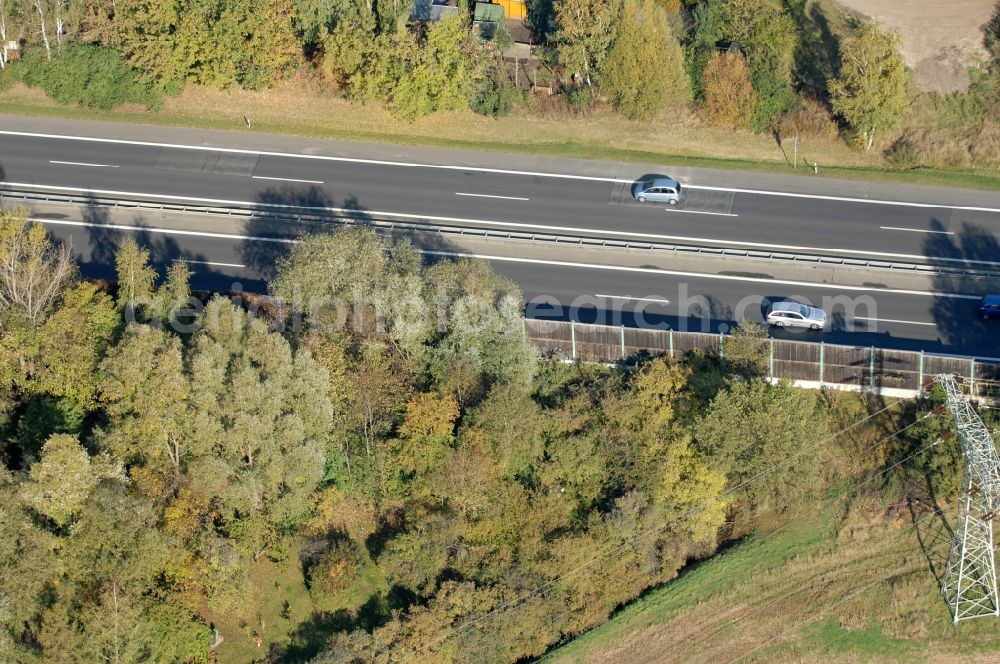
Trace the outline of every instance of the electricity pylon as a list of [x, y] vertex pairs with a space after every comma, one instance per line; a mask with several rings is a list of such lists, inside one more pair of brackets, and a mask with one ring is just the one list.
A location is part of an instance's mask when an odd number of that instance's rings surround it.
[[967, 619], [986, 616], [1000, 617], [1000, 598], [998, 594], [994, 550], [993, 519], [1000, 507], [1000, 462], [994, 442], [982, 421], [962, 391], [959, 383], [953, 375], [936, 375], [935, 380], [945, 391], [948, 408], [953, 416], [964, 459], [964, 466], [957, 520], [945, 575], [942, 584], [942, 591], [955, 623]]

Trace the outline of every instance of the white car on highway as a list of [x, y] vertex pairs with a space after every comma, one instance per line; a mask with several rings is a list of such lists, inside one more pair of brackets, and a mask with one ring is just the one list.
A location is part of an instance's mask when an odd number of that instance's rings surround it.
[[826, 313], [821, 309], [791, 301], [784, 301], [773, 304], [770, 308], [766, 317], [766, 322], [770, 325], [780, 328], [789, 327], [797, 327], [817, 331], [825, 327], [827, 318]]

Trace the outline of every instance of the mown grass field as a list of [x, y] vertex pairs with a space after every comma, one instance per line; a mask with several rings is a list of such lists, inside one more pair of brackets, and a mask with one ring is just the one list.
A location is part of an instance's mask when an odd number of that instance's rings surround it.
[[954, 517], [950, 509], [939, 515], [929, 511], [902, 509], [888, 516], [874, 501], [866, 505], [855, 505], [844, 520], [827, 510], [822, 516], [806, 512], [774, 532], [767, 526], [684, 573], [676, 580], [650, 592], [622, 610], [607, 623], [560, 647], [541, 660], [546, 664], [689, 662], [1000, 662], [1000, 623], [987, 617], [953, 626], [939, 590], [937, 575], [942, 575], [951, 538], [946, 526]]

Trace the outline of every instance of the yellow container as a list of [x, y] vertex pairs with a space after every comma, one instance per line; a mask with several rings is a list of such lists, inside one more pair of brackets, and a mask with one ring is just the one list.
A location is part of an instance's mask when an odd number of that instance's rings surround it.
[[495, 0], [504, 10], [506, 18], [513, 19], [524, 19], [527, 15], [526, 3], [522, 0]]

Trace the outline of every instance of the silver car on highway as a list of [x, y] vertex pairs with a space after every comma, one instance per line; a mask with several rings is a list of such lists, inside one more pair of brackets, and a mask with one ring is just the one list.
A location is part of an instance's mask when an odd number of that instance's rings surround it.
[[766, 317], [766, 322], [770, 325], [780, 328], [787, 327], [793, 327], [804, 328], [815, 331], [821, 330], [826, 324], [827, 317], [825, 312], [821, 309], [791, 301], [776, 302], [770, 308]]
[[682, 188], [680, 182], [668, 177], [657, 177], [635, 182], [632, 188], [632, 195], [639, 203], [652, 202], [665, 202], [671, 205], [679, 203], [682, 197]]

